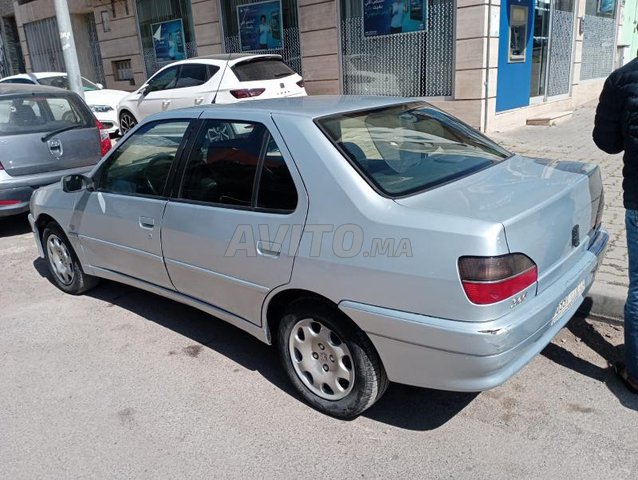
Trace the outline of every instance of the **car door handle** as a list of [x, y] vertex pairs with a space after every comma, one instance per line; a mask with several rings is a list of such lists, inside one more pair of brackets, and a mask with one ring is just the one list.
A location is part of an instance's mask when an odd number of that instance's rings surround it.
[[153, 218], [141, 216], [140, 218], [139, 216], [139, 224], [141, 228], [146, 229], [153, 229], [155, 224], [155, 220]]
[[171, 100], [165, 100], [161, 102], [163, 103], [162, 104], [163, 108], [167, 108], [171, 103]]
[[199, 97], [195, 99], [195, 104], [198, 105], [199, 105], [203, 102], [204, 98], [203, 97]]
[[257, 242], [257, 253], [263, 256], [276, 258], [280, 256], [281, 250], [281, 244], [276, 244], [276, 243], [261, 241], [261, 240]]

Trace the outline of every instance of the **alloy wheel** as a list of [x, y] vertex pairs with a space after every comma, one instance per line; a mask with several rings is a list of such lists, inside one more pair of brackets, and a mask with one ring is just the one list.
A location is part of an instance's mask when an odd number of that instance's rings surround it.
[[300, 380], [311, 392], [324, 399], [336, 401], [346, 397], [353, 389], [355, 378], [355, 374], [351, 351], [347, 345], [334, 332], [318, 321], [308, 318], [297, 322], [292, 329], [289, 338], [289, 353], [294, 370]]
[[48, 237], [47, 244], [47, 248], [49, 264], [52, 272], [56, 277], [59, 282], [66, 286], [71, 285], [75, 277], [75, 273], [73, 265], [73, 260], [70, 253], [65, 244], [57, 235], [52, 234]]

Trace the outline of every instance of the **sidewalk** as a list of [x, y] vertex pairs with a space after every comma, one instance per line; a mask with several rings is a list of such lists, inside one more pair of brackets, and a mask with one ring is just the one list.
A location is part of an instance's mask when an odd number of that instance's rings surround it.
[[552, 127], [528, 126], [511, 131], [494, 133], [488, 135], [506, 148], [521, 155], [555, 159], [575, 160], [598, 164], [602, 171], [605, 194], [605, 209], [602, 223], [611, 235], [607, 252], [590, 293], [591, 301], [585, 303], [591, 314], [618, 320], [622, 318], [622, 312], [628, 283], [627, 270], [627, 249], [624, 226], [624, 210], [622, 202], [622, 155], [608, 155], [598, 149], [593, 142], [591, 135], [596, 104], [592, 102], [575, 111], [571, 119]]

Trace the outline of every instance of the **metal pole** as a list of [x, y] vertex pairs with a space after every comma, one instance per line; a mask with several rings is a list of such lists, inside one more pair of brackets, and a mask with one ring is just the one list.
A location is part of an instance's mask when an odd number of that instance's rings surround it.
[[84, 98], [82, 82], [71, 22], [67, 1], [65, 0], [54, 0], [55, 10], [60, 38], [70, 89]]

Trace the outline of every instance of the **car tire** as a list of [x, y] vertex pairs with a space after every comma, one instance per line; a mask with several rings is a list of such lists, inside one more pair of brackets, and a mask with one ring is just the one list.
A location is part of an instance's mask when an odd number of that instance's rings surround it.
[[126, 134], [130, 130], [136, 126], [138, 122], [132, 113], [126, 110], [125, 110], [120, 113], [119, 120], [119, 131], [122, 136]]
[[66, 236], [60, 227], [56, 224], [52, 222], [45, 227], [42, 237], [42, 241], [45, 257], [52, 281], [61, 290], [69, 294], [78, 295], [83, 293], [95, 287], [99, 281], [98, 277], [91, 276], [84, 273], [76, 254]]
[[284, 313], [278, 326], [277, 345], [284, 370], [295, 387], [306, 402], [319, 411], [337, 418], [350, 419], [356, 417], [375, 403], [384, 394], [389, 382], [381, 361], [373, 345], [365, 333], [340, 311], [336, 307], [314, 300], [299, 300], [290, 305]]

